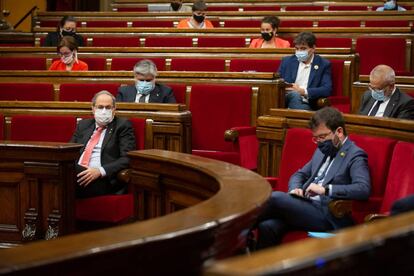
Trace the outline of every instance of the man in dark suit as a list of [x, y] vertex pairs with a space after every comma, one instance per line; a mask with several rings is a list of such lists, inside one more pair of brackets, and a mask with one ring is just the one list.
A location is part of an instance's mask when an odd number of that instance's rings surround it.
[[155, 82], [157, 71], [156, 65], [150, 60], [143, 60], [134, 65], [134, 70], [136, 81], [135, 86], [122, 86], [118, 89], [118, 93], [115, 99], [119, 102], [129, 102], [152, 103], [177, 103], [173, 92], [171, 88], [169, 87]]
[[319, 98], [330, 96], [332, 91], [331, 63], [327, 60], [315, 54], [316, 38], [311, 32], [301, 32], [294, 40], [295, 47], [296, 51], [294, 55], [283, 58], [280, 66], [278, 72], [287, 84], [286, 106], [291, 109], [302, 109], [307, 110], [316, 109], [316, 105]]
[[125, 192], [125, 186], [117, 182], [117, 173], [123, 169], [127, 168], [129, 164], [128, 152], [135, 149], [135, 139], [133, 129], [131, 123], [126, 119], [115, 117], [115, 99], [113, 95], [106, 91], [101, 91], [95, 95], [92, 101], [92, 110], [94, 115], [94, 119], [85, 119], [80, 121], [70, 142], [83, 144], [85, 146], [81, 150], [81, 156], [78, 163], [77, 185], [76, 192], [78, 198], [90, 197], [111, 194], [120, 194]]
[[388, 117], [404, 119], [414, 119], [414, 99], [408, 95], [400, 91], [395, 85], [395, 73], [393, 69], [386, 65], [378, 65], [370, 72], [370, 78], [369, 91], [365, 92], [361, 99], [360, 114], [378, 117]]
[[337, 218], [330, 213], [328, 205], [332, 199], [347, 199], [364, 200], [368, 198], [370, 193], [370, 178], [366, 153], [358, 147], [347, 137], [344, 120], [340, 112], [333, 108], [325, 107], [314, 114], [310, 121], [310, 126], [313, 136], [313, 141], [319, 145], [311, 160], [290, 178], [288, 193], [274, 191], [263, 212], [258, 219], [257, 227], [259, 231], [259, 238], [257, 242], [257, 249], [262, 249], [280, 243], [283, 236], [287, 231], [294, 230], [317, 231], [328, 231], [352, 225], [354, 221], [349, 217]]

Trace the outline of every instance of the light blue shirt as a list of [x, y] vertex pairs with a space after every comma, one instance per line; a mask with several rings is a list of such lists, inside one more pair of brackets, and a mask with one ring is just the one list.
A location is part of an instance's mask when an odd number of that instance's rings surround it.
[[[403, 7], [399, 6], [397, 7], [397, 11], [405, 11], [407, 10]], [[375, 10], [378, 11], [384, 11], [384, 7], [382, 6], [383, 7], [379, 7]]]

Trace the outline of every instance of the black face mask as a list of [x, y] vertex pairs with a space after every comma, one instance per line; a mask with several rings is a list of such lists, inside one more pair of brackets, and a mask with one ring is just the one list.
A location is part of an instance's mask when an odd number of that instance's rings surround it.
[[62, 30], [62, 36], [75, 36], [76, 34], [76, 32], [74, 31], [68, 31]]
[[270, 33], [266, 32], [261, 32], [261, 34], [262, 38], [266, 41], [270, 41], [273, 37], [273, 33], [271, 31]]
[[341, 146], [341, 144], [339, 141], [338, 146], [336, 146], [333, 144], [333, 140], [326, 140], [322, 142], [318, 142], [318, 145], [317, 143], [318, 148], [324, 155], [329, 156], [332, 158], [335, 157]]
[[194, 20], [200, 24], [201, 23], [204, 21], [205, 17], [204, 15], [198, 15], [194, 14], [193, 16]]
[[182, 4], [177, 2], [172, 2], [171, 5], [172, 10], [174, 11], [178, 11], [181, 7]]

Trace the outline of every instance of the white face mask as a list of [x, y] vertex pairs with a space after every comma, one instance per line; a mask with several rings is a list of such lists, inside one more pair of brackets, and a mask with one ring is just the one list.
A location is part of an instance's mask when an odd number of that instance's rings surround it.
[[95, 109], [94, 116], [96, 123], [100, 126], [105, 126], [112, 122], [113, 118], [113, 114], [112, 109], [108, 109], [104, 108], [102, 109]]

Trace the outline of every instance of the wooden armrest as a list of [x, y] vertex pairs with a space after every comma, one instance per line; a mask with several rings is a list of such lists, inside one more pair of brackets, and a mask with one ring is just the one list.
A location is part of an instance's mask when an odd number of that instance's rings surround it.
[[384, 214], [370, 214], [368, 215], [364, 218], [365, 223], [366, 222], [370, 222], [374, 221], [388, 217], [388, 215]]
[[226, 130], [224, 134], [224, 140], [230, 142], [234, 142], [232, 143], [236, 142], [239, 136], [239, 132], [237, 130], [233, 129], [228, 129], [230, 130]]
[[225, 131], [224, 136], [225, 141], [231, 142], [236, 143], [239, 137], [243, 137], [251, 135], [256, 135], [256, 128], [254, 127], [248, 126], [245, 126], [241, 127], [234, 127]]
[[352, 212], [352, 201], [350, 200], [332, 200], [329, 204], [328, 206], [330, 211], [333, 215], [333, 216], [337, 218], [341, 218], [345, 216], [346, 215], [350, 215]]
[[118, 181], [125, 183], [129, 183], [130, 179], [130, 169], [125, 169], [121, 171], [117, 174], [117, 177]]
[[327, 98], [319, 98], [317, 101], [317, 105], [318, 109], [328, 106], [332, 105], [331, 104], [330, 100]]

